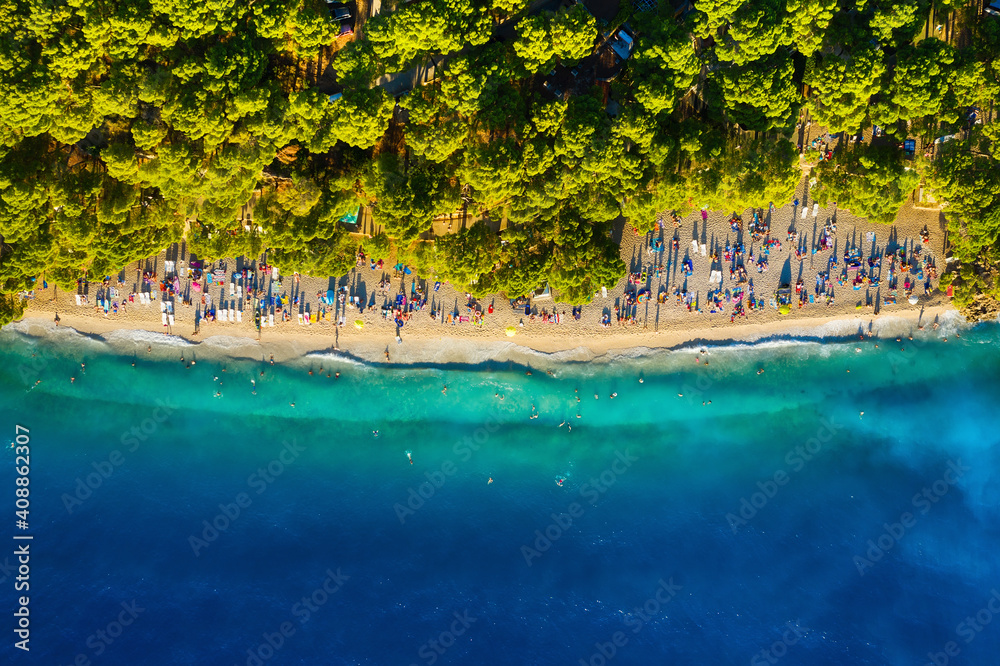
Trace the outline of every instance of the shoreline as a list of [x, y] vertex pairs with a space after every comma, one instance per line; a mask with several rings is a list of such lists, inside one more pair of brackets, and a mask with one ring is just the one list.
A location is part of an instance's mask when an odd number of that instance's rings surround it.
[[[361, 262], [345, 276], [278, 275], [244, 259], [224, 258], [205, 267], [215, 279], [196, 285], [185, 267], [196, 258], [178, 246], [125, 267], [117, 276], [77, 286], [76, 293], [44, 284], [36, 290], [20, 326], [51, 326], [54, 318], [84, 334], [106, 337], [120, 353], [144, 352], [148, 344], [196, 345], [197, 353], [211, 356], [288, 361], [323, 353], [372, 364], [429, 364], [506, 362], [583, 361], [621, 357], [632, 349], [679, 349], [689, 346], [757, 342], [766, 339], [852, 337], [871, 326], [895, 337], [909, 333], [920, 316], [929, 327], [934, 318], [963, 319], [933, 279], [921, 295], [920, 264], [935, 258], [942, 236], [935, 230], [933, 242], [921, 242], [922, 230], [938, 227], [938, 215], [905, 206], [893, 226], [875, 224], [832, 206], [806, 213], [808, 183], [804, 176], [799, 185], [802, 208], [791, 203], [769, 212], [771, 248], [733, 228], [728, 213], [694, 211], [675, 227], [660, 230], [661, 251], [654, 251], [654, 238], [624, 228], [619, 252], [629, 271], [600, 291], [575, 315], [556, 295], [533, 295], [527, 311], [497, 292], [472, 299], [460, 286]], [[253, 275], [253, 286], [281, 299], [281, 309], [270, 303], [273, 324], [256, 331], [247, 290], [232, 291]], [[785, 316], [780, 315], [774, 298], [779, 288], [799, 283], [802, 296]], [[848, 253], [868, 258], [872, 280], [858, 285], [846, 265]], [[235, 315], [206, 322], [204, 313], [215, 309]], [[170, 293], [149, 276], [174, 277]], [[903, 285], [908, 279], [918, 303], [910, 303]], [[904, 247], [912, 263], [904, 270], [898, 258]], [[404, 294], [413, 300], [401, 313], [399, 302]], [[128, 295], [154, 292], [152, 302]], [[175, 317], [161, 314], [165, 297]], [[750, 294], [756, 295], [759, 307], [751, 307]]]
[[[334, 336], [290, 332], [268, 333], [260, 340], [241, 326], [203, 337], [159, 331], [137, 322], [131, 326], [121, 326], [122, 322], [71, 314], [60, 314], [60, 323], [30, 312], [21, 320], [3, 328], [32, 337], [48, 337], [62, 330], [107, 344], [116, 353], [129, 356], [147, 351], [158, 359], [183, 348], [206, 360], [243, 359], [248, 360], [269, 359], [272, 354], [276, 363], [306, 362], [310, 357], [338, 358], [344, 361], [386, 366], [413, 365], [481, 364], [491, 362], [539, 365], [548, 362], [610, 362], [644, 351], [680, 351], [702, 347], [754, 346], [775, 342], [838, 342], [870, 333], [875, 339], [916, 334], [921, 323], [927, 326], [922, 333], [942, 337], [970, 326], [954, 308], [947, 304], [930, 308], [864, 316], [801, 317], [785, 320], [710, 327], [673, 328], [657, 332], [634, 329], [594, 337], [566, 335], [554, 336], [532, 331], [518, 332], [517, 337], [489, 339], [463, 335], [407, 336], [400, 344], [390, 332], [371, 331], [344, 335], [337, 345]], [[929, 327], [937, 320], [941, 325], [935, 332]]]

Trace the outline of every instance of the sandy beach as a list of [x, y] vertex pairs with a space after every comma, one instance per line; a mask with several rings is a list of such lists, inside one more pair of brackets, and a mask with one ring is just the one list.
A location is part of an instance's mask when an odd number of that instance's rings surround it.
[[[301, 301], [285, 310], [319, 313], [326, 309], [328, 319], [300, 325], [296, 315], [256, 332], [249, 304], [229, 295], [228, 280], [205, 287], [211, 303], [247, 309], [241, 322], [203, 321], [195, 333], [195, 311], [205, 309], [197, 299], [191, 306], [174, 301], [175, 324], [167, 327], [162, 324], [158, 292], [151, 304], [129, 303], [126, 311], [114, 314], [95, 307], [99, 282], [88, 285], [89, 304], [77, 306], [74, 294], [52, 288], [37, 289], [19, 329], [51, 326], [57, 313], [61, 326], [110, 339], [126, 354], [170, 340], [197, 343], [201, 352], [252, 358], [272, 354], [282, 361], [319, 351], [333, 351], [370, 362], [449, 362], [521, 359], [522, 350], [581, 360], [597, 358], [613, 350], [636, 348], [675, 348], [703, 342], [752, 341], [785, 337], [842, 337], [869, 330], [880, 335], [902, 335], [947, 313], [950, 321], [958, 316], [934, 280], [929, 295], [925, 296], [915, 268], [910, 273], [918, 303], [909, 305], [902, 289], [904, 274], [898, 271], [900, 290], [895, 304], [886, 304], [888, 260], [883, 259], [882, 284], [877, 288], [836, 284], [846, 247], [854, 245], [862, 258], [884, 254], [887, 241], [904, 248], [919, 247], [943, 271], [941, 212], [905, 206], [892, 227], [870, 223], [832, 206], [814, 210], [805, 176], [797, 191], [798, 206], [787, 205], [770, 213], [770, 237], [782, 245], [770, 249], [767, 271], [759, 272], [754, 262], [761, 256], [762, 245], [742, 233], [747, 281], [740, 286], [728, 270], [737, 262], [722, 260], [726, 246], [735, 246], [739, 235], [730, 228], [730, 214], [712, 212], [704, 222], [700, 210], [686, 217], [676, 229], [669, 217], [652, 241], [661, 239], [666, 252], [651, 252], [649, 236], [638, 236], [629, 226], [621, 231], [621, 254], [630, 272], [647, 275], [638, 288], [648, 288], [651, 298], [637, 304], [633, 320], [620, 323], [618, 313], [624, 312], [628, 275], [583, 307], [578, 320], [571, 315], [572, 307], [547, 298], [533, 298], [530, 316], [499, 294], [477, 300], [483, 322], [460, 321], [471, 313], [466, 296], [445, 283], [435, 292], [433, 280], [422, 282], [428, 306], [412, 314], [401, 329], [382, 311], [402, 289], [410, 296], [417, 277], [361, 267], [342, 277], [283, 276], [279, 293], [287, 298], [297, 292]], [[731, 300], [715, 313], [706, 298], [715, 247], [722, 270], [721, 291], [751, 287], [764, 306], [734, 317]], [[790, 313], [782, 316], [770, 301], [781, 284], [802, 281], [804, 291], [813, 294], [819, 273], [826, 272], [832, 255], [839, 264], [829, 271], [835, 301], [828, 305], [824, 294], [800, 306], [795, 294]], [[158, 257], [125, 268], [117, 302], [126, 302], [128, 293], [142, 291], [141, 271], [152, 269], [163, 279], [165, 252]], [[349, 299], [345, 307], [320, 304], [319, 297], [343, 287]], [[829, 220], [837, 225], [826, 250], [810, 250]], [[692, 303], [691, 312], [674, 294], [685, 287]], [[231, 259], [214, 265], [225, 264], [227, 277], [238, 263]], [[115, 335], [115, 331], [146, 331], [151, 335]], [[690, 259], [692, 275], [684, 276], [683, 260]], [[559, 313], [560, 323], [546, 322], [544, 316]], [[922, 244], [920, 234], [926, 229], [930, 240]], [[364, 310], [350, 304], [356, 295]], [[796, 246], [804, 249], [801, 261], [795, 254]], [[753, 214], [743, 213], [744, 226]], [[389, 277], [387, 290], [378, 284]], [[675, 232], [678, 250], [671, 248]], [[181, 254], [176, 265], [189, 259]], [[431, 310], [443, 313], [432, 319]]]

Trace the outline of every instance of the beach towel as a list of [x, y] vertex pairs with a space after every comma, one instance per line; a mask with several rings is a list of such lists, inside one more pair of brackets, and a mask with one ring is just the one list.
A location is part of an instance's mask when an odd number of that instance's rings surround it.
[[297, 313], [297, 320], [299, 325], [303, 325], [304, 324], [303, 320], [303, 316], [302, 313]]

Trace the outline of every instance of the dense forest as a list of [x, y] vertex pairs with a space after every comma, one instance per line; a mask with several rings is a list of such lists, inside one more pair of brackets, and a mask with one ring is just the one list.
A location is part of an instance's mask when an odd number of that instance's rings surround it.
[[[654, 228], [664, 211], [688, 212], [702, 206], [731, 212], [788, 202], [802, 174], [795, 127], [803, 111], [831, 132], [851, 135], [880, 126], [880, 141], [850, 143], [813, 169], [816, 197], [888, 223], [921, 181], [946, 203], [951, 261], [941, 284], [955, 284], [958, 305], [1000, 296], [1000, 125], [992, 121], [1000, 94], [1000, 20], [952, 0], [700, 0], [692, 5], [621, 0], [616, 16], [596, 19], [583, 3], [516, 0], [385, 0], [377, 16], [337, 21], [323, 0], [0, 0], [0, 323], [19, 313], [17, 293], [41, 278], [70, 289], [83, 277], [100, 279], [183, 238], [204, 259], [268, 253], [269, 262], [286, 271], [338, 276], [353, 268], [358, 245], [377, 258], [390, 256], [475, 293], [525, 294], [547, 283], [568, 303], [585, 303], [599, 286], [613, 284], [625, 270], [610, 229], [621, 216], [641, 233]], [[432, 241], [425, 238], [435, 216], [460, 210], [470, 219], [502, 222], [500, 235], [482, 221]], [[433, 79], [394, 98], [387, 84], [413, 69], [433, 66]], [[385, 233], [363, 239], [341, 220], [364, 207]], [[932, 160], [904, 154], [901, 142], [911, 136], [927, 142], [948, 134]], [[623, 24], [635, 41], [622, 58], [610, 47]], [[364, 14], [367, 4], [350, 2], [349, 14]], [[252, 200], [252, 222], [243, 218]]]

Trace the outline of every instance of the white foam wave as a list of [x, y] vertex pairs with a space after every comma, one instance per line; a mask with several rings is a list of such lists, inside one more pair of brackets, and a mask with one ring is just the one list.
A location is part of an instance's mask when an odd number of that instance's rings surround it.
[[56, 326], [53, 322], [35, 319], [26, 319], [21, 321], [12, 323], [5, 327], [2, 332], [32, 338], [42, 338], [65, 345], [69, 347], [86, 345], [96, 347], [104, 347], [103, 339], [96, 336], [82, 333], [74, 328], [65, 326]]
[[177, 347], [189, 347], [197, 344], [178, 336], [157, 332], [144, 330], [122, 329], [118, 329], [108, 333], [103, 337], [110, 343], [140, 343], [162, 345]]
[[356, 367], [368, 367], [368, 364], [363, 361], [336, 351], [313, 351], [305, 353], [304, 358], [311, 361], [320, 361], [332, 363], [339, 363], [344, 365], [348, 365]]

